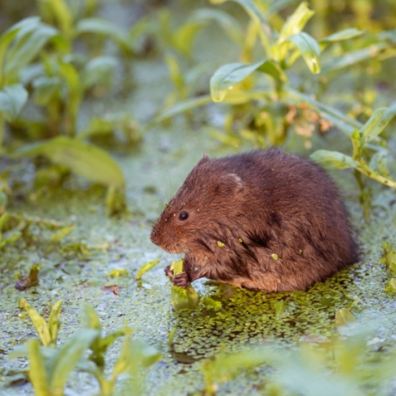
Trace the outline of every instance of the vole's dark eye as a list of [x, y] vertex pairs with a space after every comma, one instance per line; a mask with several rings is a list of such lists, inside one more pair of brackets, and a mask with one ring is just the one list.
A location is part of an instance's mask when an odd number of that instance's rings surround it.
[[189, 213], [185, 211], [181, 211], [179, 214], [179, 220], [185, 221], [183, 220], [185, 220], [189, 217]]

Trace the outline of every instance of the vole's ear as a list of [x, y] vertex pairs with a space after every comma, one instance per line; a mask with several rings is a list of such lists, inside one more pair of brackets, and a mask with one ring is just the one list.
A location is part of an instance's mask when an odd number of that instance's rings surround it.
[[200, 161], [198, 162], [197, 166], [199, 166], [209, 161], [209, 159], [210, 159], [208, 155], [204, 154]]
[[237, 174], [233, 173], [228, 173], [228, 174], [221, 176], [218, 181], [216, 188], [216, 193], [221, 194], [234, 194], [239, 192], [243, 190], [244, 186], [244, 183], [242, 179]]

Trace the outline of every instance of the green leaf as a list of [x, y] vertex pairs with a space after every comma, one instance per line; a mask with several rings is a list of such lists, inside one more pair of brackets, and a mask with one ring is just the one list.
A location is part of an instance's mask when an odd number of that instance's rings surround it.
[[9, 49], [5, 55], [4, 66], [4, 73], [6, 81], [12, 81], [24, 67], [32, 61], [40, 52], [49, 39], [56, 35], [57, 30], [49, 26], [42, 23], [37, 19], [30, 19], [22, 21], [19, 25], [19, 30], [13, 41], [13, 46]]
[[117, 59], [113, 57], [109, 56], [101, 56], [89, 60], [89, 62], [85, 65], [82, 77], [82, 81], [84, 88], [88, 88], [92, 87], [96, 85], [108, 85], [112, 80], [115, 70], [117, 66]]
[[132, 49], [128, 39], [128, 35], [121, 30], [118, 26], [106, 20], [99, 18], [87, 18], [79, 21], [76, 27], [76, 34], [91, 33], [101, 35], [107, 38], [107, 37], [111, 39], [119, 45], [123, 49], [127, 51], [131, 51]]
[[35, 396], [48, 396], [52, 395], [48, 381], [47, 374], [45, 368], [43, 357], [40, 349], [40, 345], [37, 339], [33, 339], [28, 342], [28, 349], [29, 371], [29, 377], [32, 384], [34, 390]]
[[[186, 287], [180, 287], [172, 284], [171, 294], [171, 298], [172, 304], [175, 310], [179, 310], [187, 308], [189, 309], [193, 308], [197, 306], [199, 301], [199, 296], [196, 290], [190, 285]], [[175, 276], [184, 272], [184, 259], [180, 259], [173, 262], [170, 267], [174, 276]]]
[[210, 80], [210, 87], [211, 97], [214, 102], [220, 102], [224, 100], [226, 96], [227, 90], [232, 89], [232, 87], [241, 82], [261, 66], [263, 65], [264, 61], [262, 61], [252, 64], [234, 63], [230, 64], [226, 64], [220, 67], [213, 75]]
[[47, 323], [43, 317], [39, 314], [35, 308], [31, 307], [25, 299], [21, 299], [19, 302], [19, 307], [27, 312], [32, 322], [32, 323], [36, 330], [43, 345], [47, 346], [52, 344], [51, 334]]
[[320, 71], [319, 57], [320, 53], [320, 49], [319, 45], [315, 39], [311, 36], [305, 32], [301, 32], [297, 34], [290, 37], [289, 40], [296, 45], [305, 61], [308, 67], [313, 74], [318, 74]]
[[143, 264], [138, 270], [135, 276], [135, 280], [140, 281], [141, 281], [142, 277], [145, 273], [149, 271], [155, 267], [160, 263], [160, 260], [158, 259], [153, 259]]
[[303, 1], [294, 12], [287, 20], [283, 26], [280, 33], [278, 41], [280, 43], [286, 41], [288, 38], [301, 32], [304, 27], [309, 19], [313, 16], [314, 12], [308, 8], [307, 3]]
[[258, 69], [258, 71], [265, 73], [271, 76], [276, 81], [279, 83], [285, 83], [287, 79], [286, 75], [282, 69], [277, 62], [270, 60], [266, 60]]
[[[248, 14], [251, 18], [260, 22], [261, 23], [267, 24], [267, 19], [264, 13], [256, 3], [254, 0], [231, 0], [243, 7]], [[212, 0], [210, 1], [214, 4], [220, 4], [225, 2], [228, 0]]]
[[372, 115], [366, 123], [361, 129], [360, 131], [362, 135], [364, 142], [367, 143], [376, 139], [383, 131], [387, 126], [392, 119], [396, 114], [396, 103], [388, 108], [379, 108], [374, 111]]
[[356, 65], [358, 63], [376, 58], [380, 52], [387, 48], [387, 44], [383, 43], [374, 44], [362, 49], [346, 53], [345, 55], [335, 57], [331, 57], [329, 61], [328, 61], [322, 65], [322, 73], [326, 73], [338, 71], [344, 68]]
[[30, 157], [35, 156], [42, 155], [48, 158], [55, 163], [66, 167], [75, 173], [86, 178], [91, 181], [111, 187], [122, 188], [124, 185], [124, 176], [119, 166], [111, 157], [108, 153], [100, 148], [90, 144], [85, 143], [79, 140], [61, 136], [48, 141], [24, 146], [15, 152], [16, 157], [26, 156]]
[[66, 35], [71, 34], [73, 26], [73, 17], [70, 9], [66, 1], [62, 0], [52, 0], [44, 2], [48, 5], [48, 9], [51, 13], [53, 17], [57, 22], [61, 29]]
[[206, 390], [213, 387], [217, 384], [223, 383], [231, 380], [247, 370], [250, 370], [262, 365], [270, 360], [270, 357], [264, 352], [264, 348], [258, 348], [254, 349], [247, 349], [232, 353], [219, 353], [211, 360], [204, 361], [201, 367], [206, 387]]
[[85, 324], [88, 328], [100, 331], [102, 330], [102, 326], [99, 317], [94, 309], [91, 305], [86, 305], [84, 308], [84, 316]]
[[196, 97], [177, 103], [169, 108], [160, 113], [155, 120], [155, 122], [160, 122], [172, 117], [194, 109], [198, 107], [206, 105], [211, 103], [211, 97], [208, 95], [204, 95], [202, 96]]
[[193, 48], [193, 42], [198, 32], [204, 25], [200, 22], [187, 22], [180, 27], [173, 35], [173, 44], [176, 49], [186, 56], [190, 56]]
[[[265, 5], [261, 3], [254, 0], [231, 0], [243, 7], [244, 9], [251, 19], [253, 24], [256, 25], [259, 36], [262, 44], [267, 54], [269, 54], [270, 50], [270, 39], [269, 35], [270, 29], [268, 23], [268, 21], [263, 9]], [[215, 4], [219, 4], [224, 2], [227, 0], [210, 0]]]
[[347, 28], [349, 29], [342, 30], [325, 37], [319, 41], [322, 43], [326, 43], [335, 42], [346, 40], [357, 37], [363, 34], [365, 32], [364, 31], [354, 28]]
[[385, 287], [385, 290], [389, 295], [396, 296], [396, 278], [391, 278], [387, 283]]
[[228, 14], [222, 11], [210, 8], [201, 8], [193, 12], [191, 19], [198, 22], [206, 22], [213, 21], [217, 23], [227, 34], [234, 42], [240, 44], [243, 40], [243, 34], [240, 28], [238, 20], [237, 20]]
[[7, 86], [2, 90], [0, 92], [0, 114], [3, 114], [4, 118], [8, 121], [15, 119], [19, 114], [26, 102], [28, 97], [28, 93], [22, 85], [18, 84], [19, 85], [13, 85]]
[[352, 133], [350, 137], [352, 145], [353, 151], [352, 158], [356, 160], [359, 160], [362, 156], [363, 145], [362, 142], [362, 137], [360, 131], [356, 128]]
[[376, 153], [371, 157], [369, 167], [380, 174], [381, 176], [388, 177], [390, 176], [390, 173], [388, 165], [388, 161], [389, 157], [387, 152], [381, 151]]
[[57, 340], [59, 328], [60, 328], [60, 318], [62, 307], [62, 301], [57, 301], [53, 306], [52, 304], [50, 315], [48, 321], [48, 326], [52, 343], [55, 344]]
[[60, 94], [61, 90], [62, 80], [58, 77], [51, 77], [41, 76], [33, 80], [33, 85], [34, 91], [33, 98], [36, 103], [42, 106], [46, 106], [52, 101]]
[[337, 311], [336, 312], [335, 319], [337, 327], [338, 326], [342, 326], [354, 320], [354, 317], [350, 310], [346, 308], [342, 308]]
[[356, 163], [351, 157], [336, 151], [324, 150], [318, 150], [311, 154], [310, 158], [319, 163], [327, 167], [339, 169], [355, 168], [357, 165]]
[[78, 334], [60, 348], [50, 362], [49, 378], [51, 393], [54, 396], [63, 396], [66, 383], [71, 372], [76, 366], [93, 341], [98, 336], [98, 332], [95, 330], [89, 329], [79, 330]]

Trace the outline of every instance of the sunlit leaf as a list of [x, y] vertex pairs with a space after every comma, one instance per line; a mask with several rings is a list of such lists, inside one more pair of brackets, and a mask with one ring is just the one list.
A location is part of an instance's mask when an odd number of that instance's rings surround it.
[[258, 69], [258, 71], [265, 73], [269, 75], [276, 81], [280, 83], [282, 83], [286, 82], [287, 78], [284, 72], [277, 62], [270, 60], [266, 60]]
[[314, 12], [310, 9], [308, 7], [306, 2], [302, 2], [294, 12], [287, 20], [283, 26], [279, 36], [279, 42], [282, 42], [286, 40], [290, 37], [295, 35], [301, 32], [308, 20], [313, 16]]
[[97, 331], [90, 329], [83, 329], [78, 332], [78, 334], [60, 348], [51, 362], [49, 369], [49, 374], [51, 394], [54, 396], [62, 396], [64, 392], [64, 388], [71, 372], [76, 366], [92, 342], [98, 334]]
[[34, 307], [31, 307], [25, 299], [21, 299], [19, 303], [19, 307], [27, 312], [32, 322], [32, 323], [36, 330], [43, 345], [47, 346], [52, 344], [51, 334], [47, 323], [44, 318], [40, 315]]
[[354, 168], [357, 164], [351, 157], [336, 151], [324, 150], [318, 150], [311, 154], [310, 158], [319, 163], [327, 167], [339, 169], [343, 169]]
[[50, 315], [48, 321], [48, 326], [51, 338], [54, 344], [55, 343], [56, 343], [60, 326], [60, 318], [62, 307], [62, 301], [57, 301], [56, 303], [52, 305]]
[[[199, 296], [195, 289], [190, 285], [186, 287], [180, 287], [172, 284], [171, 298], [173, 307], [177, 310], [188, 308], [190, 309], [196, 307], [199, 301]], [[175, 276], [184, 272], [184, 259], [180, 259], [173, 262], [170, 267], [174, 277]]]
[[314, 38], [308, 34], [304, 32], [299, 33], [294, 35], [289, 38], [290, 41], [294, 43], [299, 50], [306, 63], [308, 67], [312, 73], [317, 74], [320, 72], [320, 66], [319, 62], [320, 48], [318, 44]]
[[42, 155], [48, 158], [55, 163], [66, 167], [75, 173], [86, 178], [91, 181], [108, 186], [119, 187], [124, 187], [124, 176], [119, 166], [111, 157], [107, 152], [93, 145], [85, 143], [79, 140], [61, 136], [48, 141], [24, 146], [15, 153], [18, 157], [25, 156], [32, 157]]
[[193, 42], [199, 30], [202, 28], [203, 24], [200, 22], [195, 22], [191, 21], [184, 24], [174, 33], [173, 38], [173, 43], [174, 47], [184, 54], [186, 56], [190, 56], [193, 48]]
[[354, 320], [354, 317], [350, 310], [346, 308], [341, 308], [336, 312], [335, 321], [337, 326], [342, 326], [350, 322], [350, 321]]
[[70, 9], [68, 3], [64, 0], [50, 0], [45, 2], [52, 16], [65, 34], [70, 34], [72, 30], [73, 24], [73, 17]]
[[383, 131], [387, 126], [392, 119], [396, 114], [396, 104], [394, 104], [387, 108], [379, 108], [374, 111], [372, 115], [366, 123], [361, 129], [361, 132], [364, 142], [367, 143], [377, 138]]
[[250, 370], [262, 365], [272, 360], [272, 353], [268, 351], [264, 351], [264, 348], [258, 348], [254, 349], [252, 348], [233, 353], [218, 353], [213, 359], [205, 361], [202, 365], [201, 371], [202, 371], [207, 390], [215, 388], [217, 384], [220, 384], [231, 380], [240, 374], [248, 370]]
[[396, 296], [396, 278], [391, 278], [387, 283], [385, 287], [385, 291], [389, 294], [393, 296]]
[[237, 84], [241, 82], [256, 70], [262, 65], [263, 65], [264, 61], [263, 61], [252, 64], [234, 63], [230, 64], [226, 64], [220, 67], [213, 75], [210, 80], [210, 89], [212, 100], [215, 102], [219, 102], [223, 101], [226, 95], [227, 91]]
[[51, 396], [52, 394], [49, 385], [43, 357], [40, 350], [40, 345], [37, 339], [33, 339], [28, 342], [28, 349], [29, 371], [29, 377], [33, 387], [36, 396]]
[[135, 276], [136, 281], [140, 281], [145, 273], [149, 271], [155, 267], [160, 263], [160, 260], [158, 259], [153, 259], [143, 264], [138, 270]]
[[6, 120], [12, 120], [16, 118], [19, 114], [26, 102], [28, 97], [28, 94], [25, 88], [21, 85], [10, 85], [0, 90], [0, 114], [2, 114]]
[[349, 28], [344, 30], [337, 32], [323, 38], [324, 39], [319, 40], [324, 43], [330, 42], [334, 42], [346, 40], [360, 36], [364, 33], [364, 31], [354, 28]]

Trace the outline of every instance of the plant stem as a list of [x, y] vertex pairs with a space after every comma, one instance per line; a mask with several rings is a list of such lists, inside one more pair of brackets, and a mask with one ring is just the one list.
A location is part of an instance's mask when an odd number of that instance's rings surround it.
[[3, 150], [4, 137], [5, 133], [5, 123], [3, 118], [0, 114], [0, 155]]
[[367, 166], [367, 164], [363, 163], [359, 163], [357, 167], [356, 168], [359, 172], [372, 179], [391, 188], [396, 189], [396, 180], [390, 179], [383, 176], [374, 171]]

